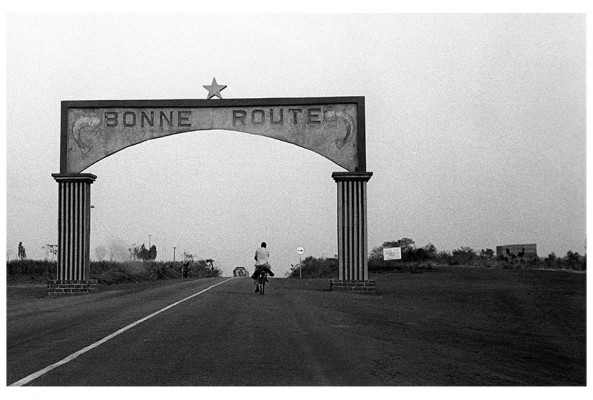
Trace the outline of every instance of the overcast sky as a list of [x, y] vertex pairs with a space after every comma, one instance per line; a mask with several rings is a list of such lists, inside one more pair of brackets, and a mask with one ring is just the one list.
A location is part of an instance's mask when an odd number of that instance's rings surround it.
[[[7, 257], [14, 258], [21, 240], [30, 258], [45, 258], [44, 245], [57, 243], [57, 184], [50, 174], [59, 172], [61, 100], [205, 99], [213, 77], [226, 87], [223, 98], [365, 96], [367, 170], [374, 174], [368, 184], [368, 220], [369, 248], [408, 236], [420, 247], [432, 242], [440, 251], [469, 246], [477, 250], [518, 243], [537, 243], [539, 256], [564, 255], [569, 250], [586, 253], [585, 126], [585, 16], [564, 14], [314, 15], [13, 15], [8, 17], [7, 44], [7, 118], [6, 235]], [[98, 246], [126, 248], [150, 241], [157, 246], [159, 260], [173, 260], [173, 246], [178, 260], [184, 250], [199, 258], [213, 258], [227, 276], [237, 265], [252, 269], [254, 251], [261, 241], [268, 242], [273, 270], [281, 277], [300, 260], [295, 248], [305, 247], [305, 256], [332, 257], [337, 253], [336, 185], [330, 174], [345, 170], [316, 153], [269, 138], [229, 131], [201, 131], [174, 135], [133, 146], [104, 159], [83, 171], [97, 175], [92, 191], [91, 258]]]

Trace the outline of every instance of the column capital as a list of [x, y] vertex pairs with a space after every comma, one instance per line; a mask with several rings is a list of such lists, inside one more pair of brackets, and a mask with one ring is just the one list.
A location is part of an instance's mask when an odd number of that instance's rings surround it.
[[58, 182], [83, 182], [92, 183], [96, 180], [97, 176], [93, 174], [87, 173], [55, 173], [51, 176]]
[[333, 172], [332, 177], [336, 182], [345, 181], [361, 181], [365, 182], [369, 181], [373, 173], [371, 172]]

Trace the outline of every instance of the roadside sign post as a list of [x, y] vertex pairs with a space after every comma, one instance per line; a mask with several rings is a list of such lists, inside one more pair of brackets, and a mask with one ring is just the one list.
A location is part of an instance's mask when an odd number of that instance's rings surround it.
[[304, 249], [303, 247], [299, 247], [297, 248], [297, 252], [299, 255], [299, 278], [302, 279], [302, 254], [304, 253]]

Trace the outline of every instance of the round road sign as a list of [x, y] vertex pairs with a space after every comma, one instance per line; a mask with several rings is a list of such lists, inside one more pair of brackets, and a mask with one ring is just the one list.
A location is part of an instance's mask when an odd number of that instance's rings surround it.
[[297, 249], [297, 253], [300, 255], [304, 253], [304, 248], [302, 247], [298, 247]]

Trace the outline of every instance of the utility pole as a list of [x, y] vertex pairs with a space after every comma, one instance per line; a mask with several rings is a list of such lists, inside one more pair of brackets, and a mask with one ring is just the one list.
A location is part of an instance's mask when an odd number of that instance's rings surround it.
[[173, 260], [175, 263], [175, 252], [176, 248], [177, 247], [173, 246], [174, 252], [173, 256], [174, 254], [174, 260]]

